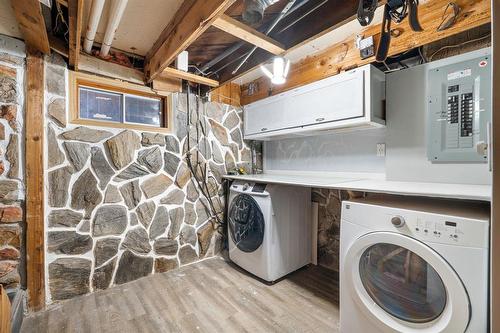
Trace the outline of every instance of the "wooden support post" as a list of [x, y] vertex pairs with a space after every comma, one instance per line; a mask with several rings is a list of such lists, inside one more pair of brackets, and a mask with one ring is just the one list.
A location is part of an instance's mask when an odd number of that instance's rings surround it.
[[81, 43], [82, 23], [83, 11], [83, 0], [69, 0], [68, 3], [69, 29], [69, 64], [74, 70], [78, 70], [79, 57], [80, 53]]
[[44, 19], [42, 13], [39, 0], [11, 0], [11, 5], [14, 11], [20, 30], [27, 45], [33, 47], [33, 48], [46, 54], [50, 54], [49, 42]]
[[42, 54], [28, 47], [27, 55], [26, 82], [27, 86], [25, 122], [26, 186], [26, 248], [28, 303], [30, 309], [36, 311], [41, 309], [45, 306], [44, 239], [44, 151], [43, 147], [44, 129], [44, 62]]
[[220, 86], [218, 81], [201, 76], [192, 73], [186, 72], [169, 67], [168, 67], [166, 68], [165, 68], [161, 75], [164, 77], [183, 79], [192, 82], [206, 85], [210, 87], [216, 87]]

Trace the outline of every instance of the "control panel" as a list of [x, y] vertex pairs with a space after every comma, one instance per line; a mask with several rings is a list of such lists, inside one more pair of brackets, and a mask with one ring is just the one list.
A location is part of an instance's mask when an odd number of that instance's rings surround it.
[[427, 77], [428, 107], [427, 132], [428, 138], [427, 152], [428, 158], [432, 163], [455, 162], [466, 162], [487, 163], [487, 157], [484, 146], [488, 141], [487, 134], [487, 124], [491, 118], [491, 65], [489, 56], [486, 56], [458, 63], [452, 63], [435, 68], [429, 69]]

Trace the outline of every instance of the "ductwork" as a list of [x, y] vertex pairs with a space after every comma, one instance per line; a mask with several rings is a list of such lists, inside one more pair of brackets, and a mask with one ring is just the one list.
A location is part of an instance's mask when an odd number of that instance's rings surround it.
[[244, 0], [244, 6], [242, 16], [244, 21], [250, 24], [258, 23], [262, 21], [266, 8], [280, 0]]

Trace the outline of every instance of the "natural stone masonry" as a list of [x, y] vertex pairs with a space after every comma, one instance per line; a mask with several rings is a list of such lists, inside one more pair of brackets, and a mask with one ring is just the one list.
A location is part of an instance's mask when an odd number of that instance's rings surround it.
[[123, 233], [127, 226], [127, 211], [125, 207], [118, 205], [105, 205], [98, 208], [95, 215], [93, 222], [93, 236], [119, 235]]
[[[153, 263], [153, 258], [147, 257], [137, 256], [129, 251], [125, 251], [122, 255], [119, 263], [115, 278], [115, 284], [122, 284], [139, 278], [148, 275], [152, 273]], [[130, 269], [130, 267], [134, 267], [134, 269]]]
[[91, 165], [99, 180], [99, 186], [101, 190], [104, 190], [114, 174], [114, 171], [107, 161], [105, 156], [101, 149], [97, 147], [92, 147], [91, 152], [92, 155], [91, 160]]
[[97, 180], [89, 169], [86, 169], [80, 176], [73, 185], [71, 193], [71, 208], [78, 210], [85, 209], [85, 217], [89, 218], [94, 208], [101, 202], [102, 198], [101, 194], [97, 188]]
[[48, 192], [49, 205], [52, 207], [64, 207], [67, 203], [69, 188], [69, 183], [74, 170], [71, 166], [65, 166], [49, 172], [48, 176], [49, 188]]
[[53, 299], [62, 300], [85, 294], [90, 291], [89, 285], [89, 281], [91, 269], [91, 261], [83, 258], [59, 258], [49, 264], [49, 287], [51, 295]]
[[97, 240], [94, 249], [95, 266], [99, 267], [107, 261], [115, 256], [118, 252], [118, 248], [121, 240], [118, 238], [106, 238]]
[[67, 209], [62, 209], [60, 210], [52, 210], [48, 215], [48, 226], [53, 228], [58, 227], [76, 227], [80, 222], [83, 218], [83, 214]]
[[146, 231], [141, 226], [136, 228], [128, 231], [123, 242], [122, 241], [121, 249], [128, 249], [136, 253], [145, 255], [149, 253], [152, 249], [148, 239], [148, 235]]
[[48, 240], [47, 250], [51, 252], [58, 254], [83, 254], [91, 250], [93, 241], [89, 235], [82, 235], [77, 233], [73, 231], [58, 231], [54, 232], [49, 232], [47, 240]]
[[66, 151], [66, 155], [71, 163], [74, 167], [76, 171], [80, 171], [85, 165], [90, 155], [90, 147], [88, 144], [76, 142], [64, 142], [63, 145]]
[[132, 131], [126, 130], [106, 141], [106, 144], [108, 148], [112, 162], [117, 169], [121, 169], [127, 165], [132, 162], [135, 150], [140, 149], [140, 140], [139, 136]]
[[62, 139], [80, 141], [84, 142], [95, 143], [103, 140], [112, 136], [112, 133], [104, 130], [98, 130], [92, 129], [85, 127], [78, 127], [74, 129], [66, 132], [65, 132], [60, 135]]

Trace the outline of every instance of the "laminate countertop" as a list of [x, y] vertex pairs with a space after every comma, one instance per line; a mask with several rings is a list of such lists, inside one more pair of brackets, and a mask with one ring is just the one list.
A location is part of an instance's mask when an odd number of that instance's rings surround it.
[[282, 184], [318, 188], [335, 189], [379, 193], [414, 196], [435, 197], [469, 200], [487, 201], [491, 201], [491, 185], [477, 185], [461, 184], [416, 182], [394, 181], [385, 180], [379, 175], [374, 177], [370, 173], [365, 177], [361, 174], [331, 174], [309, 173], [279, 171], [274, 171], [269, 173], [250, 175], [225, 175], [224, 178], [229, 179], [263, 183]]

